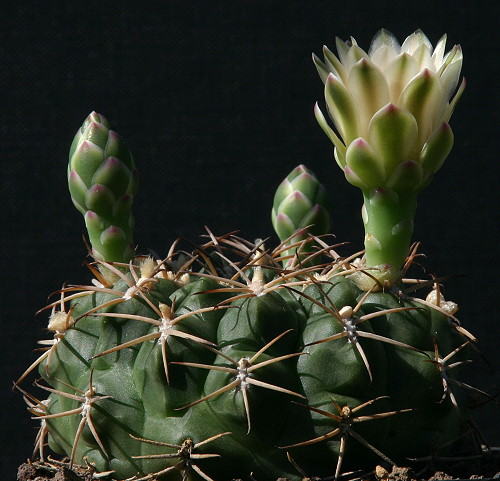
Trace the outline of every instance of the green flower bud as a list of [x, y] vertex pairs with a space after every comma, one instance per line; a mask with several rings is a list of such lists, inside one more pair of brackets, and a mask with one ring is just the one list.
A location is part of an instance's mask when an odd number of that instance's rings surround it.
[[[274, 228], [281, 241], [286, 241], [292, 236], [297, 233], [288, 243], [292, 244], [308, 237], [309, 234], [322, 235], [328, 232], [330, 225], [330, 211], [329, 204], [324, 187], [319, 182], [313, 173], [303, 165], [299, 165], [287, 176], [279, 186], [275, 195], [272, 212], [272, 220]], [[306, 251], [311, 250], [306, 247]]]
[[84, 216], [94, 256], [99, 259], [114, 262], [126, 262], [135, 254], [132, 239], [134, 222], [131, 212], [131, 205], [137, 189], [137, 174], [132, 156], [119, 135], [111, 129], [109, 122], [101, 115], [92, 111], [76, 134], [70, 150], [68, 170], [68, 184], [73, 203]]

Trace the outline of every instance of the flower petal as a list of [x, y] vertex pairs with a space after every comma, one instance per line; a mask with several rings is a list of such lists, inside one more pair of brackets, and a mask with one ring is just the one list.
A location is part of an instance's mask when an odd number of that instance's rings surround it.
[[462, 61], [462, 51], [460, 46], [459, 45], [455, 45], [445, 56], [441, 63], [439, 67], [438, 74], [441, 76], [446, 68], [454, 61]]
[[338, 55], [338, 57], [343, 65], [346, 65], [346, 59], [349, 49], [349, 47], [348, 43], [342, 40], [338, 37], [336, 37], [336, 47]]
[[418, 125], [418, 142], [421, 146], [434, 129], [433, 121], [436, 117], [436, 112], [443, 112], [442, 91], [438, 76], [428, 69], [425, 69], [411, 80], [400, 95], [397, 104], [412, 113], [416, 120]]
[[466, 81], [464, 77], [459, 88], [457, 92], [449, 104], [446, 108], [440, 120], [443, 122], [448, 122], [455, 108], [458, 101], [461, 97], [465, 89], [466, 83]]
[[447, 35], [445, 33], [439, 40], [436, 46], [432, 55], [432, 59], [434, 63], [435, 69], [435, 71], [439, 71], [441, 65], [443, 60], [445, 49], [447, 39]]
[[[458, 84], [459, 79], [462, 66], [463, 58], [461, 48], [460, 46], [455, 46], [453, 50], [449, 52], [443, 63], [444, 69], [440, 71], [443, 94], [447, 101], [450, 99]], [[448, 61], [451, 56], [452, 60]]]
[[434, 65], [431, 58], [431, 54], [432, 46], [431, 48], [426, 44], [421, 44], [414, 53], [413, 57], [416, 61], [418, 65], [420, 70], [427, 68], [434, 72]]
[[348, 87], [358, 107], [361, 129], [361, 136], [366, 135], [366, 127], [374, 113], [390, 102], [388, 83], [382, 73], [370, 60], [362, 59], [354, 65], [349, 74]]
[[371, 55], [371, 59], [374, 64], [380, 69], [384, 71], [391, 62], [395, 59], [398, 54], [396, 50], [392, 47], [388, 45], [383, 45]]
[[356, 64], [361, 60], [364, 59], [368, 60], [369, 58], [368, 54], [362, 49], [358, 45], [353, 45], [349, 50], [346, 59], [345, 63], [344, 63], [346, 71], [349, 72], [353, 67]]
[[406, 38], [401, 47], [401, 52], [404, 52], [413, 55], [418, 48], [421, 44], [427, 45], [428, 49], [432, 51], [432, 45], [425, 34], [419, 29], [412, 34]]
[[336, 162], [343, 171], [346, 165], [345, 155], [346, 151], [345, 146], [343, 151], [341, 151], [337, 148], [335, 146], [334, 153], [334, 157], [336, 161]]
[[359, 136], [359, 117], [354, 99], [338, 78], [329, 73], [325, 86], [325, 97], [330, 115], [336, 126], [346, 145]]
[[402, 53], [395, 58], [386, 68], [385, 74], [389, 87], [390, 97], [390, 101], [394, 103], [398, 100], [402, 91], [412, 78], [418, 74], [418, 65], [414, 58], [407, 53]]
[[330, 72], [328, 68], [325, 63], [321, 61], [319, 57], [313, 53], [312, 56], [313, 63], [315, 64], [316, 68], [321, 79], [324, 84], [328, 75]]
[[323, 48], [323, 52], [325, 60], [325, 64], [329, 70], [329, 72], [333, 73], [345, 83], [347, 80], [347, 74], [343, 65], [337, 57], [325, 46]]
[[374, 37], [371, 44], [368, 52], [371, 58], [374, 53], [382, 47], [389, 47], [393, 49], [397, 53], [399, 53], [401, 47], [398, 41], [394, 35], [389, 31], [385, 29], [380, 29]]
[[336, 148], [338, 150], [345, 156], [346, 147], [345, 146], [335, 132], [331, 129], [317, 103], [316, 103], [314, 108], [314, 112], [316, 119], [318, 123], [329, 138]]

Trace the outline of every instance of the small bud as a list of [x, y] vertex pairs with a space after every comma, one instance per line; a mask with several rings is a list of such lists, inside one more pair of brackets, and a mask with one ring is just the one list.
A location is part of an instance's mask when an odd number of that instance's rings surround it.
[[272, 213], [272, 220], [274, 228], [281, 241], [285, 241], [297, 233], [295, 237], [289, 241], [290, 244], [307, 238], [309, 234], [322, 235], [328, 232], [330, 225], [330, 212], [329, 203], [324, 188], [319, 182], [313, 173], [303, 165], [298, 165], [280, 185], [276, 191]]

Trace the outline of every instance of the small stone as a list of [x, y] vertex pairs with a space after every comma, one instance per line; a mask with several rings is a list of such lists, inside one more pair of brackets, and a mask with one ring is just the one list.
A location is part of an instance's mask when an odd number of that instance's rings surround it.
[[60, 468], [53, 478], [53, 481], [81, 481], [83, 478], [79, 476], [73, 471], [65, 467]]
[[375, 475], [377, 478], [378, 479], [383, 480], [387, 480], [389, 477], [389, 472], [383, 466], [377, 465], [375, 469]]
[[416, 480], [416, 476], [412, 469], [411, 468], [394, 466], [390, 474], [390, 478], [395, 480], [398, 481], [412, 481]]
[[32, 464], [28, 463], [23, 463], [25, 464], [20, 465], [18, 469], [17, 478], [20, 481], [30, 480], [34, 478], [37, 474], [36, 469]]
[[436, 471], [430, 479], [429, 477], [429, 481], [436, 480], [445, 480], [454, 479], [453, 477], [446, 473], [441, 471]]

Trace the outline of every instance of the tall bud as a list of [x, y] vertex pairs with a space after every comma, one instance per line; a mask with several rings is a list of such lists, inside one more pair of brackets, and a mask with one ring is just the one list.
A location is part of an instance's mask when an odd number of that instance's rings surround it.
[[135, 254], [133, 239], [134, 220], [131, 211], [132, 203], [137, 190], [137, 173], [132, 155], [120, 136], [112, 129], [105, 117], [93, 111], [86, 119], [76, 134], [70, 149], [68, 171], [68, 184], [72, 200], [75, 206], [84, 216], [94, 258], [110, 262], [128, 262]]

